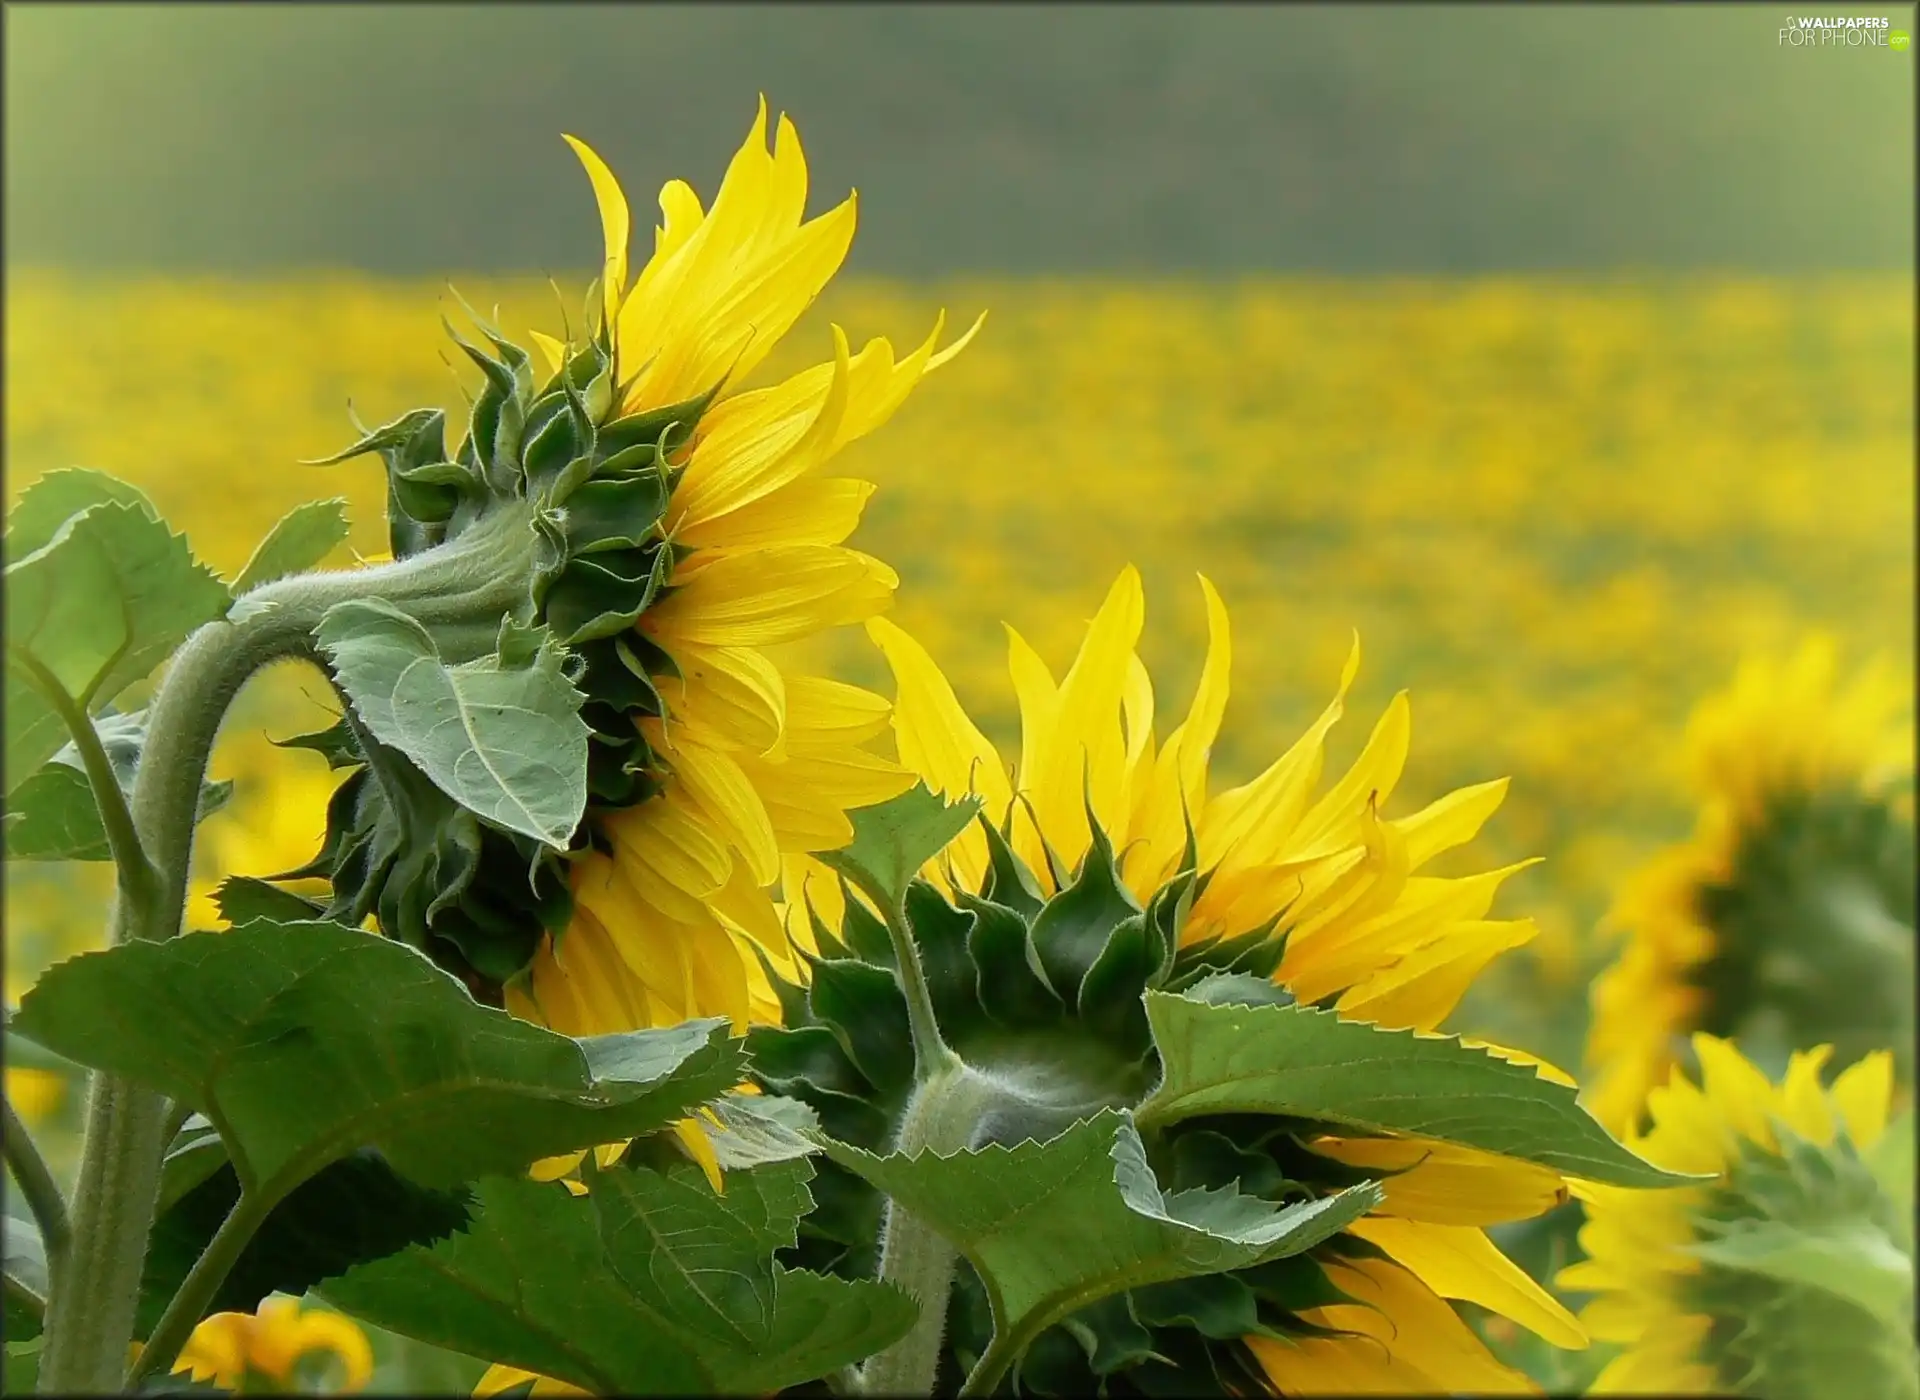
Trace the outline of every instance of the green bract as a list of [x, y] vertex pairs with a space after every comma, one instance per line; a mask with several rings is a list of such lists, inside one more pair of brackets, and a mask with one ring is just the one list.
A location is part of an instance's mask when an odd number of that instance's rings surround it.
[[317, 639], [351, 705], [339, 728], [307, 741], [353, 771], [335, 794], [321, 855], [292, 875], [328, 877], [334, 887], [328, 915], [355, 924], [371, 913], [384, 932], [427, 951], [491, 1005], [530, 961], [544, 933], [563, 931], [571, 913], [565, 858], [594, 839], [583, 811], [626, 807], [658, 793], [658, 765], [636, 721], [663, 713], [654, 678], [672, 672], [668, 656], [633, 629], [637, 618], [662, 595], [677, 557], [661, 526], [677, 470], [673, 454], [688, 441], [708, 397], [634, 415], [617, 413], [612, 353], [603, 335], [572, 354], [564, 370], [537, 387], [528, 354], [481, 321], [495, 354], [452, 334], [486, 376], [458, 450], [447, 453], [443, 411], [415, 409], [326, 461], [375, 452], [386, 465], [391, 552], [402, 565], [498, 535], [526, 544], [525, 596], [508, 615], [432, 621], [379, 603], [345, 603], [323, 623]]
[[1914, 1285], [1909, 1216], [1890, 1198], [1844, 1132], [1827, 1149], [1808, 1142], [1776, 1122], [1777, 1154], [1742, 1139], [1737, 1160], [1691, 1221], [1698, 1240], [1688, 1248], [1703, 1267], [1684, 1281], [1680, 1301], [1686, 1311], [1711, 1317], [1714, 1329], [1701, 1348], [1717, 1368], [1719, 1382], [1737, 1393], [1795, 1400], [1837, 1393], [1908, 1398], [1920, 1394], [1912, 1330]]
[[995, 1383], [1014, 1362], [1021, 1390], [1040, 1394], [1244, 1392], [1266, 1384], [1244, 1337], [1318, 1335], [1302, 1311], [1342, 1300], [1321, 1264], [1378, 1251], [1343, 1228], [1379, 1201], [1378, 1173], [1344, 1165], [1311, 1149], [1316, 1137], [1404, 1134], [1461, 1143], [1625, 1185], [1676, 1181], [1625, 1151], [1575, 1104], [1574, 1091], [1454, 1039], [1386, 1031], [1299, 1004], [1271, 980], [1284, 944], [1265, 931], [1182, 946], [1179, 937], [1204, 878], [1188, 865], [1141, 906], [1122, 884], [1111, 844], [1095, 820], [1089, 852], [1050, 899], [999, 831], [984, 823], [991, 864], [982, 891], [946, 893], [917, 877], [886, 832], [936, 823], [920, 789], [855, 819], [862, 832], [836, 863], [907, 929], [943, 1041], [960, 1065], [918, 1078], [895, 946], [884, 920], [849, 891], [840, 929], [813, 922], [818, 950], [804, 988], [776, 980], [786, 1024], [749, 1031], [755, 1079], [812, 1106], [828, 1139], [812, 1212], [802, 1220], [794, 1263], [869, 1278], [880, 1262], [887, 1201], [951, 1242], [967, 1263], [954, 1278], [936, 1388]]
[[1914, 1027], [1916, 852], [1912, 822], [1901, 818], [1886, 799], [1844, 792], [1775, 795], [1761, 818], [1743, 833], [1728, 878], [1698, 891], [1699, 915], [1716, 933], [1714, 956], [1691, 971], [1690, 979], [1706, 996], [1699, 1028], [1719, 1037], [1738, 1038], [1745, 1052], [1773, 1071], [1784, 1067], [1789, 1050], [1830, 1043], [1843, 1063], [1880, 1048], [1892, 1048], [1902, 1080], [1911, 1077]]

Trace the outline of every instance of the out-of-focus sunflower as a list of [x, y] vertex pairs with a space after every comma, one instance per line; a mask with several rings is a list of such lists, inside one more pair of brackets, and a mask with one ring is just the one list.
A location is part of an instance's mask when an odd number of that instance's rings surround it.
[[[628, 807], [589, 809], [605, 848], [578, 859], [572, 874], [574, 913], [564, 933], [541, 944], [525, 983], [508, 988], [509, 1008], [576, 1035], [674, 1023], [694, 1014], [777, 1015], [750, 944], [785, 955], [772, 895], [784, 855], [831, 849], [852, 836], [845, 811], [897, 795], [911, 779], [864, 745], [886, 727], [886, 702], [847, 684], [788, 671], [766, 649], [874, 615], [888, 606], [898, 578], [885, 564], [844, 545], [873, 487], [818, 471], [842, 447], [882, 426], [921, 378], [956, 355], [973, 333], [936, 353], [940, 325], [903, 360], [880, 338], [855, 353], [835, 326], [834, 359], [767, 388], [737, 389], [837, 271], [855, 230], [855, 198], [806, 220], [807, 167], [793, 123], [782, 116], [769, 154], [765, 102], [708, 210], [681, 180], [663, 187], [652, 256], [628, 279], [629, 209], [616, 179], [596, 154], [570, 137], [598, 196], [605, 236], [604, 313], [614, 355], [617, 415], [643, 414], [715, 391], [695, 423], [659, 527], [675, 559], [661, 597], [639, 615], [634, 634], [666, 659], [655, 679], [662, 712], [639, 722], [656, 765], [648, 796]], [[566, 349], [540, 338], [557, 371]]]
[[1614, 1129], [1636, 1120], [1651, 1089], [1685, 1056], [1690, 1031], [1734, 1038], [1776, 1074], [1792, 1049], [1828, 1042], [1849, 1060], [1881, 1045], [1909, 1046], [1913, 1038], [1915, 873], [1911, 783], [1914, 759], [1910, 687], [1887, 665], [1869, 666], [1842, 682], [1832, 642], [1816, 636], [1790, 657], [1748, 659], [1727, 689], [1700, 702], [1688, 726], [1687, 751], [1700, 812], [1692, 839], [1665, 851], [1627, 881], [1608, 921], [1629, 936], [1618, 960], [1596, 981], [1587, 1057], [1592, 1112]]
[[[1648, 1095], [1649, 1130], [1627, 1132], [1625, 1141], [1650, 1161], [1674, 1171], [1718, 1175], [1711, 1184], [1646, 1192], [1576, 1183], [1589, 1217], [1578, 1238], [1588, 1258], [1561, 1271], [1562, 1286], [1598, 1295], [1580, 1315], [1594, 1336], [1626, 1347], [1595, 1380], [1593, 1393], [1754, 1395], [1779, 1400], [1845, 1395], [1895, 1397], [1920, 1393], [1909, 1309], [1898, 1300], [1901, 1235], [1911, 1227], [1859, 1155], [1876, 1147], [1886, 1132], [1894, 1062], [1885, 1050], [1867, 1055], [1823, 1088], [1820, 1076], [1833, 1051], [1827, 1045], [1792, 1055], [1782, 1081], [1776, 1085], [1727, 1041], [1697, 1033], [1692, 1044], [1702, 1072], [1698, 1086], [1676, 1066], [1668, 1083]], [[1860, 1270], [1849, 1298], [1846, 1270]]]
[[332, 1382], [323, 1386], [327, 1393], [355, 1393], [363, 1389], [373, 1374], [373, 1357], [367, 1337], [355, 1322], [341, 1314], [318, 1309], [304, 1309], [293, 1299], [275, 1295], [264, 1300], [254, 1314], [229, 1312], [210, 1315], [195, 1328], [172, 1369], [230, 1390], [297, 1390], [308, 1358], [319, 1357], [336, 1368]]
[[[1144, 618], [1140, 578], [1128, 568], [1114, 584], [1066, 674], [1057, 679], [1017, 632], [1011, 634], [1011, 669], [1022, 721], [1021, 755], [1013, 771], [964, 711], [937, 665], [907, 633], [880, 619], [868, 624], [897, 681], [892, 723], [901, 761], [942, 795], [977, 794], [1003, 841], [976, 825], [921, 874], [963, 910], [987, 898], [1035, 909], [1116, 876], [1132, 908], [1162, 909], [1170, 880], [1196, 892], [1179, 931], [1180, 957], [1273, 977], [1295, 998], [1390, 1028], [1435, 1029], [1489, 960], [1533, 935], [1530, 921], [1487, 918], [1496, 890], [1519, 865], [1454, 879], [1415, 874], [1435, 855], [1469, 841], [1504, 798], [1504, 780], [1459, 790], [1404, 818], [1381, 817], [1407, 757], [1409, 713], [1405, 694], [1394, 698], [1350, 771], [1319, 792], [1326, 735], [1340, 717], [1358, 662], [1357, 642], [1332, 702], [1300, 740], [1253, 782], [1212, 791], [1208, 758], [1225, 710], [1231, 647], [1227, 610], [1203, 578], [1211, 644], [1185, 722], [1157, 743], [1151, 682], [1135, 651]], [[1161, 1385], [1208, 1383], [1285, 1392], [1527, 1392], [1532, 1383], [1491, 1355], [1448, 1300], [1479, 1303], [1568, 1348], [1587, 1345], [1574, 1318], [1494, 1247], [1483, 1227], [1540, 1214], [1567, 1198], [1561, 1176], [1543, 1167], [1438, 1142], [1344, 1134], [1326, 1124], [1279, 1124], [1229, 1144], [1217, 1122], [1170, 1146], [1178, 1188], [1287, 1180], [1291, 1189], [1333, 1189], [1359, 1167], [1386, 1172], [1384, 1205], [1298, 1260], [1207, 1280], [1205, 1313], [1144, 1296], [1097, 1319], [1076, 1315], [1078, 1342], [1056, 1327], [1021, 1365], [1033, 1393], [1131, 1393], [1134, 1370], [1172, 1363]], [[766, 1087], [811, 1101], [834, 1134], [884, 1151], [890, 1095], [817, 1030], [755, 1029], [751, 1040]], [[1040, 1013], [1035, 1043], [1071, 1036], [1077, 1057], [1127, 1093], [1144, 1091], [1138, 1044], [1110, 1044], [1140, 988], [1123, 975], [1090, 1010], [1091, 979], [1059, 995], [1066, 1009]], [[830, 1162], [820, 1164], [822, 1216], [801, 1225], [807, 1265], [871, 1273], [873, 1216], [851, 1206], [862, 1186]], [[796, 942], [817, 949], [823, 932], [878, 927], [820, 862], [789, 861], [790, 925]], [[942, 1024], [960, 1058], [991, 1056], [994, 1016], [968, 999], [1015, 994], [1016, 952], [1003, 989], [985, 967], [934, 987]], [[984, 1301], [971, 1270], [960, 1271], [942, 1377], [956, 1382], [986, 1339]], [[1259, 1336], [1219, 1331], [1227, 1316], [1258, 1318]], [[1060, 950], [1040, 945], [1035, 914], [1033, 957], [1045, 965]], [[1190, 817], [1199, 878], [1187, 864]]]

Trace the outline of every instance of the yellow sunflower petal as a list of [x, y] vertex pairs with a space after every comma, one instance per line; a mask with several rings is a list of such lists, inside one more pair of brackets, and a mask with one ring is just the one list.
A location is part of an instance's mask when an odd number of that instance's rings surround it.
[[1845, 1125], [1848, 1135], [1857, 1147], [1868, 1148], [1876, 1144], [1886, 1130], [1893, 1091], [1893, 1054], [1889, 1051], [1874, 1051], [1838, 1074], [1829, 1092], [1831, 1103]]
[[1588, 1346], [1587, 1334], [1563, 1306], [1499, 1251], [1480, 1229], [1374, 1216], [1353, 1222], [1348, 1231], [1381, 1247], [1442, 1298], [1475, 1302], [1529, 1329], [1559, 1347], [1578, 1350]]

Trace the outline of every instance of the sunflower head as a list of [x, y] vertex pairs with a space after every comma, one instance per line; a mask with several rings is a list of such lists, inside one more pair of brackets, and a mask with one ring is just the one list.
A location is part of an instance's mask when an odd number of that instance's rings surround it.
[[[1409, 874], [1435, 852], [1470, 838], [1499, 795], [1470, 789], [1393, 823], [1378, 812], [1404, 758], [1397, 703], [1352, 771], [1317, 797], [1321, 743], [1339, 705], [1259, 780], [1209, 795], [1205, 762], [1226, 700], [1227, 614], [1208, 587], [1213, 641], [1190, 716], [1162, 748], [1151, 735], [1151, 686], [1133, 654], [1141, 621], [1138, 577], [1128, 570], [1115, 585], [1067, 675], [1058, 683], [1015, 635], [1013, 665], [1024, 725], [1021, 764], [1011, 776], [925, 652], [896, 627], [873, 624], [899, 685], [893, 720], [903, 762], [948, 796], [982, 798], [982, 816], [907, 886], [901, 909], [943, 1037], [965, 1067], [997, 1090], [965, 1147], [1044, 1141], [1106, 1109], [1137, 1109], [1164, 1074], [1143, 994], [1169, 991], [1217, 1005], [1342, 1007], [1383, 1026], [1432, 1030], [1488, 958], [1525, 935], [1483, 918], [1502, 873], [1449, 881]], [[1235, 1193], [1282, 1205], [1322, 1199], [1385, 1177], [1383, 1205], [1304, 1253], [1233, 1271], [1132, 1289], [1085, 1308], [1039, 1335], [1021, 1361], [1016, 1384], [1031, 1394], [1500, 1390], [1525, 1384], [1486, 1351], [1447, 1299], [1473, 1298], [1566, 1347], [1586, 1345], [1574, 1320], [1497, 1251], [1479, 1227], [1540, 1214], [1566, 1197], [1554, 1170], [1447, 1143], [1370, 1132], [1329, 1120], [1238, 1112], [1205, 1114], [1142, 1131], [1147, 1163], [1168, 1192]], [[761, 1086], [808, 1102], [830, 1135], [877, 1153], [896, 1149], [915, 1089], [911, 1024], [888, 931], [874, 908], [816, 864], [788, 885], [797, 977], [770, 968], [784, 1022], [749, 1032]], [[874, 1269], [885, 1202], [855, 1174], [823, 1160], [794, 1261], [860, 1278]], [[990, 1339], [988, 1294], [964, 1262], [954, 1285], [939, 1388], [957, 1387]]]
[[[563, 645], [589, 730], [587, 784], [590, 800], [601, 807], [627, 807], [658, 792], [658, 765], [639, 722], [665, 713], [655, 678], [673, 673], [670, 659], [634, 626], [669, 585], [677, 555], [660, 524], [682, 465], [677, 459], [698, 422], [706, 397], [658, 409], [623, 413], [617, 406], [613, 351], [604, 331], [565, 356], [561, 368], [537, 379], [528, 353], [482, 322], [493, 353], [448, 330], [485, 375], [459, 448], [448, 452], [441, 410], [417, 410], [369, 434], [334, 460], [377, 452], [387, 471], [390, 537], [396, 562], [497, 544], [504, 565], [524, 568], [525, 596], [502, 619], [456, 617], [432, 629], [442, 658], [457, 663], [512, 645], [516, 627]], [[323, 854], [300, 873], [326, 875], [334, 887], [328, 915], [355, 923], [373, 913], [384, 931], [431, 952], [497, 1001], [501, 985], [524, 970], [544, 932], [564, 928], [572, 909], [563, 857], [528, 836], [499, 828], [447, 797], [417, 768], [344, 720], [333, 736], [333, 759], [355, 769], [333, 796]], [[575, 843], [584, 848], [592, 832], [583, 824]]]
[[1784, 1399], [1842, 1394], [1897, 1397], [1920, 1394], [1911, 1332], [1911, 1208], [1896, 1204], [1892, 1190], [1903, 1170], [1885, 1156], [1893, 1058], [1884, 1050], [1867, 1055], [1824, 1087], [1820, 1077], [1832, 1047], [1792, 1055], [1781, 1083], [1772, 1083], [1729, 1042], [1697, 1033], [1693, 1047], [1702, 1072], [1698, 1086], [1676, 1067], [1668, 1084], [1649, 1095], [1650, 1128], [1627, 1139], [1645, 1158], [1672, 1169], [1716, 1175], [1707, 1185], [1648, 1192], [1581, 1186], [1588, 1218], [1579, 1238], [1587, 1259], [1562, 1272], [1562, 1285], [1598, 1295], [1582, 1315], [1593, 1334], [1626, 1348], [1596, 1379], [1595, 1393], [1736, 1394]]
[[1729, 688], [1702, 701], [1689, 727], [1688, 751], [1701, 806], [1695, 834], [1630, 879], [1610, 919], [1630, 934], [1619, 961], [1597, 981], [1587, 1061], [1597, 1075], [1593, 1111], [1612, 1125], [1630, 1121], [1673, 1063], [1685, 1062], [1690, 1031], [1734, 1038], [1776, 1073], [1793, 1047], [1826, 1042], [1851, 1059], [1881, 1045], [1898, 1045], [1902, 1077], [1911, 1073], [1916, 866], [1911, 807], [1911, 732], [1902, 720], [1905, 693], [1884, 668], [1867, 668], [1843, 685], [1836, 680], [1832, 648], [1817, 639], [1787, 662], [1749, 661]]
[[855, 351], [835, 326], [832, 360], [767, 388], [744, 381], [836, 272], [853, 234], [854, 201], [807, 219], [807, 168], [791, 121], [769, 134], [765, 102], [709, 208], [680, 180], [663, 187], [652, 256], [636, 269], [628, 263], [631, 217], [617, 180], [590, 147], [570, 137], [600, 205], [606, 253], [583, 344], [532, 337], [543, 364], [477, 315], [478, 343], [448, 329], [483, 375], [457, 447], [449, 450], [444, 412], [420, 408], [369, 434], [335, 459], [376, 452], [387, 468], [392, 587], [431, 576], [440, 593], [408, 604], [445, 663], [558, 666], [577, 693], [588, 734], [585, 814], [565, 840], [544, 843], [465, 807], [424, 772], [351, 722], [303, 741], [354, 772], [333, 796], [322, 854], [299, 873], [332, 879], [332, 917], [377, 922], [464, 977], [479, 996], [574, 1033], [614, 1031], [724, 1011], [743, 1023], [753, 996], [773, 1001], [743, 945], [779, 936], [771, 895], [784, 856], [829, 849], [849, 836], [845, 810], [898, 793], [903, 775], [862, 746], [885, 722], [885, 703], [849, 686], [789, 673], [766, 650], [884, 610], [898, 579], [884, 563], [845, 546], [872, 487], [816, 473], [842, 447], [883, 425], [920, 379], [959, 352], [966, 338], [935, 353], [941, 325], [906, 357], [878, 338]]

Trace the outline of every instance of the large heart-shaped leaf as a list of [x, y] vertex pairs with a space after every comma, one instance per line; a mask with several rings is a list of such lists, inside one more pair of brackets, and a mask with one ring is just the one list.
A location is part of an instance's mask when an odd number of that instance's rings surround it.
[[564, 851], [584, 812], [587, 796], [588, 727], [578, 714], [584, 699], [562, 672], [563, 651], [544, 637], [515, 632], [515, 656], [491, 655], [449, 666], [425, 626], [385, 602], [365, 600], [340, 604], [327, 612], [315, 634], [362, 721], [375, 737], [403, 753], [445, 793], [486, 820]]
[[1380, 1186], [1369, 1181], [1321, 1199], [1281, 1207], [1230, 1189], [1163, 1192], [1146, 1159], [1141, 1140], [1128, 1115], [1108, 1109], [1049, 1140], [939, 1154], [877, 1156], [841, 1142], [822, 1140], [826, 1153], [955, 1245], [979, 1274], [994, 1309], [996, 1347], [1016, 1356], [1025, 1343], [1078, 1308], [1131, 1288], [1236, 1269], [1301, 1253], [1336, 1233], [1384, 1199]]
[[915, 1306], [891, 1286], [785, 1269], [773, 1261], [773, 1250], [794, 1244], [797, 1221], [812, 1205], [804, 1159], [728, 1173], [725, 1195], [716, 1196], [692, 1164], [622, 1166], [592, 1175], [588, 1195], [574, 1198], [557, 1184], [492, 1178], [478, 1185], [479, 1215], [466, 1232], [353, 1271], [321, 1289], [328, 1301], [382, 1327], [444, 1347], [486, 1356], [604, 1394], [767, 1394], [825, 1375], [891, 1344], [913, 1325]]
[[[193, 560], [185, 540], [162, 523], [143, 499], [94, 473], [58, 474], [32, 487], [9, 518], [6, 573], [6, 783], [11, 790], [31, 776], [70, 736], [58, 708], [63, 698], [83, 710], [96, 710], [163, 660], [197, 627], [220, 616], [231, 601], [226, 589], [210, 571]], [[90, 497], [93, 501], [46, 530], [54, 514]]]
[[1618, 1144], [1576, 1101], [1576, 1089], [1545, 1080], [1532, 1068], [1462, 1044], [1455, 1038], [1380, 1028], [1309, 1007], [1205, 1003], [1194, 997], [1150, 991], [1145, 995], [1149, 1019], [1163, 1065], [1163, 1080], [1137, 1111], [1142, 1128], [1158, 1128], [1198, 1115], [1244, 1113], [1298, 1117], [1373, 1133], [1404, 1133], [1451, 1142], [1530, 1161], [1587, 1179], [1625, 1186], [1673, 1186], [1694, 1179], [1661, 1171]]
[[819, 854], [818, 859], [842, 874], [887, 908], [902, 898], [908, 884], [924, 863], [938, 855], [971, 822], [981, 806], [978, 798], [968, 797], [949, 805], [919, 783], [911, 789], [886, 802], [848, 812], [855, 836], [844, 848]]
[[[7, 859], [104, 861], [112, 858], [98, 806], [77, 748], [71, 742], [38, 771], [7, 796], [5, 847]], [[132, 713], [100, 715], [93, 723], [121, 790], [130, 796], [147, 730], [145, 710]], [[201, 820], [221, 809], [232, 796], [232, 781], [204, 783], [198, 815]]]
[[376, 1147], [399, 1173], [424, 1186], [451, 1187], [490, 1172], [516, 1172], [533, 1160], [653, 1130], [736, 1084], [743, 1059], [718, 1020], [575, 1040], [475, 1003], [458, 981], [405, 945], [329, 922], [275, 923], [261, 919], [234, 930], [127, 944], [59, 963], [26, 995], [16, 1015], [19, 1030], [59, 1054], [151, 1088], [201, 1111], [221, 1130], [244, 1188], [269, 1202], [358, 1147]]
[[345, 497], [302, 503], [280, 519], [255, 550], [231, 587], [236, 597], [259, 585], [314, 568], [350, 534]]

